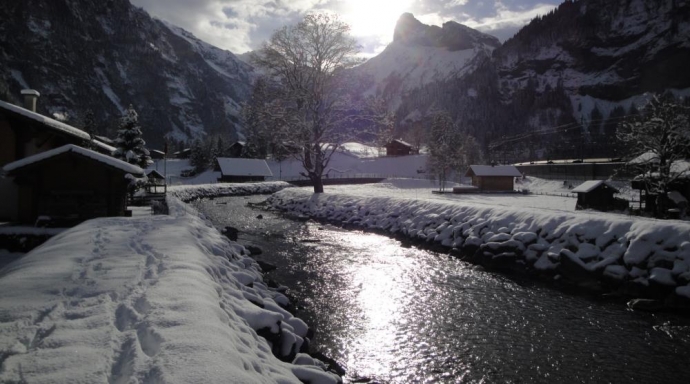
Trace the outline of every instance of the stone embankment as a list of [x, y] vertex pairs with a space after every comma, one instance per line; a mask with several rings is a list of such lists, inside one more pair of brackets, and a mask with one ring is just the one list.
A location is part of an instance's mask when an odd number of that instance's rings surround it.
[[591, 291], [619, 294], [623, 297], [646, 299], [634, 301], [638, 307], [658, 308], [663, 307], [690, 308], [690, 222], [650, 220], [617, 215], [500, 207], [476, 204], [468, 205], [389, 198], [368, 198], [348, 195], [322, 194], [318, 195], [298, 190], [284, 190], [270, 197], [271, 206], [294, 215], [385, 233], [440, 248], [488, 268], [521, 272]]

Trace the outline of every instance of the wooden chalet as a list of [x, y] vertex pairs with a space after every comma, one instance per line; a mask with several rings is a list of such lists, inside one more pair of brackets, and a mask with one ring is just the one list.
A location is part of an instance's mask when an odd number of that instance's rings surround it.
[[167, 194], [167, 185], [165, 176], [160, 173], [156, 170], [152, 170], [147, 173], [147, 183], [145, 189], [148, 194]]
[[265, 177], [273, 177], [272, 173], [265, 160], [261, 159], [227, 158], [217, 158], [217, 166], [221, 173], [221, 177], [217, 180], [220, 182], [248, 182], [265, 181]]
[[166, 157], [166, 153], [162, 151], [153, 149], [149, 151], [151, 159], [156, 160], [160, 160], [165, 158]]
[[238, 158], [242, 156], [244, 149], [246, 145], [246, 142], [242, 141], [236, 141], [236, 142], [229, 146], [228, 149], [228, 155], [229, 157]]
[[88, 219], [107, 216], [124, 216], [129, 185], [131, 177], [144, 177], [144, 171], [138, 166], [72, 144], [68, 144], [61, 147], [30, 156], [5, 165], [2, 170], [17, 184], [19, 192], [17, 198], [18, 214], [17, 221], [25, 223], [35, 223], [39, 218], [64, 225], [72, 225]]
[[577, 198], [576, 209], [593, 209], [601, 211], [622, 210], [626, 209], [629, 203], [625, 200], [616, 198], [613, 196], [620, 191], [608, 181], [600, 180], [589, 180], [574, 188], [571, 192], [577, 194]]
[[463, 176], [472, 178], [472, 185], [476, 187], [481, 191], [500, 192], [510, 192], [514, 190], [514, 178], [523, 176], [518, 169], [511, 165], [471, 165]]
[[[90, 143], [96, 147], [96, 151], [105, 155], [112, 155], [115, 148], [77, 128], [40, 114], [36, 112], [36, 106], [40, 93], [34, 90], [23, 90], [24, 107], [0, 101], [0, 167], [18, 160], [70, 144], [84, 146]], [[9, 178], [0, 178], [0, 221], [12, 221], [18, 219], [20, 208], [17, 203], [19, 193], [18, 186]]]
[[386, 156], [404, 156], [409, 155], [413, 153], [413, 146], [410, 144], [405, 142], [400, 139], [396, 139], [386, 144]]
[[185, 148], [185, 149], [173, 153], [173, 157], [179, 159], [189, 159], [191, 155], [191, 149], [189, 148]]

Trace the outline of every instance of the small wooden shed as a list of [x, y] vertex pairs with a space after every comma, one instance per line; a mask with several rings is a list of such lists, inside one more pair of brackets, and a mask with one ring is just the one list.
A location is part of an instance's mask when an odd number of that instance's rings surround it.
[[246, 182], [265, 181], [265, 177], [273, 177], [272, 173], [265, 160], [261, 159], [229, 158], [217, 158], [217, 167], [221, 173], [221, 177], [217, 180], [220, 182]]
[[246, 142], [242, 141], [236, 141], [236, 142], [229, 146], [228, 149], [228, 156], [238, 158], [242, 156]]
[[19, 222], [34, 223], [40, 217], [46, 217], [66, 223], [74, 224], [92, 218], [110, 216], [124, 216], [130, 175], [143, 178], [145, 172], [139, 167], [100, 153], [70, 144], [18, 160], [4, 166], [3, 170], [13, 178], [19, 189], [18, 200]]
[[386, 156], [403, 156], [410, 155], [413, 151], [413, 146], [410, 144], [405, 142], [400, 139], [396, 139], [386, 144]]
[[516, 167], [511, 165], [471, 165], [463, 176], [472, 178], [472, 185], [476, 187], [481, 191], [502, 192], [509, 192], [514, 190], [514, 178], [523, 176]]
[[186, 148], [182, 150], [174, 153], [173, 152], [173, 156], [178, 159], [189, 159], [191, 155], [191, 150], [190, 148]]
[[163, 151], [154, 149], [149, 151], [150, 153], [150, 157], [155, 160], [160, 160], [165, 158], [166, 157], [166, 153]]
[[608, 181], [600, 180], [589, 180], [581, 184], [572, 190], [572, 193], [576, 193], [578, 197], [576, 205], [576, 209], [592, 209], [604, 211], [623, 209], [627, 208], [627, 202], [621, 199], [617, 199], [613, 196], [620, 191]]

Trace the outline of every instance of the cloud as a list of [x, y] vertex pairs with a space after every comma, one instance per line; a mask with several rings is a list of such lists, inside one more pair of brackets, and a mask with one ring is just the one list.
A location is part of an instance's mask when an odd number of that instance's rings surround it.
[[201, 39], [209, 43], [236, 53], [241, 53], [257, 48], [279, 27], [286, 24], [295, 24], [308, 10], [317, 9], [328, 1], [324, 0], [168, 0], [164, 1], [156, 0], [130, 0], [135, 5], [141, 7], [154, 16], [181, 27], [193, 33]]
[[546, 13], [557, 6], [546, 2], [559, 0], [471, 0], [270, 0], [130, 0], [134, 5], [142, 7], [152, 15], [188, 30], [204, 41], [235, 53], [241, 53], [259, 48], [279, 26], [296, 24], [309, 11], [335, 12], [342, 15], [343, 20], [353, 26], [353, 35], [360, 41], [363, 56], [372, 56], [382, 51], [392, 39], [395, 22], [402, 12], [413, 12], [423, 23], [437, 25], [453, 20], [505, 40], [535, 16]]

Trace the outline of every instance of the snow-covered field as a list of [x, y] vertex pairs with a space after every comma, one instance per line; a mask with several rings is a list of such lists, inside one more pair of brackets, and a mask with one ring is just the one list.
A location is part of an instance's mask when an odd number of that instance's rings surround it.
[[[597, 284], [604, 282], [641, 295], [668, 294], [671, 300], [690, 298], [690, 223], [679, 221], [663, 221], [590, 211], [576, 213], [570, 206], [558, 207], [557, 200], [546, 202], [552, 196], [494, 195], [432, 195], [412, 186], [410, 181], [400, 181], [405, 189], [396, 188], [394, 180], [374, 185], [329, 187], [324, 194], [316, 195], [304, 188], [290, 188], [272, 195], [270, 200], [273, 206], [292, 213], [384, 231], [461, 250], [474, 256], [478, 262], [488, 265], [521, 269], [549, 275], [556, 279], [566, 278], [578, 284]], [[574, 207], [574, 199], [567, 198], [571, 202]]]
[[[337, 177], [345, 175], [352, 175], [373, 174], [391, 177], [418, 178], [422, 179], [426, 178], [426, 174], [417, 172], [425, 170], [427, 155], [423, 154], [397, 157], [378, 157], [378, 152], [375, 148], [356, 143], [346, 143], [343, 150], [334, 154], [325, 172], [330, 177]], [[187, 159], [167, 159], [167, 166], [163, 160], [158, 160], [147, 168], [147, 172], [154, 169], [162, 173], [167, 172], [169, 185], [192, 185], [216, 183], [221, 173], [209, 170], [192, 177], [180, 177], [182, 171], [192, 168]], [[279, 163], [273, 160], [266, 160], [274, 178], [268, 178], [267, 181], [275, 181], [302, 178], [300, 174], [303, 170], [302, 163], [294, 159], [288, 159]]]
[[[324, 371], [309, 355], [297, 354], [292, 363], [284, 363], [273, 355], [291, 358], [301, 347], [307, 332], [307, 325], [281, 308], [288, 300], [283, 294], [267, 287], [256, 263], [239, 244], [229, 242], [191, 208], [171, 197], [169, 216], [142, 216], [130, 218], [107, 218], [91, 220], [56, 236], [43, 245], [0, 270], [0, 355], [2, 359], [0, 382], [59, 383], [135, 383], [224, 383], [336, 383], [339, 377]], [[256, 333], [269, 337], [271, 343]]]

